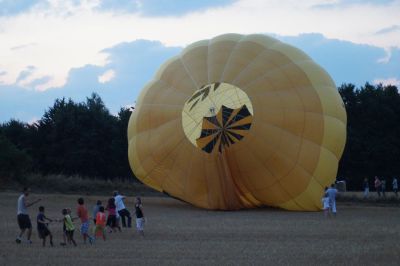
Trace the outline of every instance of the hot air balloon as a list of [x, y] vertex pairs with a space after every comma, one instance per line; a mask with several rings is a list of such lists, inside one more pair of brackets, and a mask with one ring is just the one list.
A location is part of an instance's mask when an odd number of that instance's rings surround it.
[[268, 206], [292, 210], [316, 211], [321, 209], [321, 197], [325, 187], [334, 181], [337, 173], [338, 163], [344, 148], [346, 136], [346, 114], [343, 102], [330, 75], [299, 49], [267, 36], [256, 34], [252, 35], [224, 34], [211, 39], [199, 41], [188, 46], [177, 56], [172, 58], [163, 64], [153, 78], [142, 90], [128, 124], [129, 158], [130, 166], [138, 179], [148, 186], [199, 207], [208, 209], [231, 210]]

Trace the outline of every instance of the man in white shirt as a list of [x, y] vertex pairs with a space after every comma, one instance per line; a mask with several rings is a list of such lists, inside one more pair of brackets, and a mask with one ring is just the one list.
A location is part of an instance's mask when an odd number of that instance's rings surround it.
[[27, 239], [28, 243], [33, 243], [30, 239], [32, 231], [32, 226], [30, 218], [27, 209], [29, 207], [40, 201], [41, 199], [32, 202], [28, 202], [27, 199], [28, 196], [30, 191], [26, 186], [23, 190], [23, 194], [20, 195], [18, 199], [17, 206], [17, 218], [18, 224], [21, 230], [19, 236], [15, 239], [18, 244], [22, 242], [22, 237], [26, 230], [27, 230]]
[[[122, 222], [122, 226], [124, 227], [128, 226], [129, 229], [131, 226], [131, 220], [132, 220], [130, 212], [127, 210], [123, 201], [124, 198], [125, 200], [125, 196], [120, 195], [118, 191], [114, 191], [114, 197], [115, 201], [116, 209], [118, 213], [121, 218]], [[125, 217], [127, 217], [127, 225], [126, 222]]]

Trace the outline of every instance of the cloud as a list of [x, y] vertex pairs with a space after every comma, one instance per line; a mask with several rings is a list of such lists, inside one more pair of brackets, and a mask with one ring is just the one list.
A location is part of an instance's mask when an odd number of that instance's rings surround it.
[[10, 48], [10, 50], [16, 50], [28, 48], [32, 46], [34, 46], [38, 44], [36, 43], [28, 43], [30, 44], [26, 44], [15, 46]]
[[180, 16], [192, 12], [196, 12], [210, 8], [221, 7], [231, 4], [237, 0], [203, 0], [199, 1], [177, 0], [173, 1], [169, 0], [121, 0], [117, 1], [111, 0], [104, 0], [99, 2], [97, 9], [103, 11], [113, 11], [125, 13], [137, 13], [143, 16]]
[[[83, 101], [93, 92], [98, 93], [112, 113], [116, 114], [121, 107], [133, 105], [141, 90], [152, 78], [160, 66], [168, 59], [182, 51], [182, 47], [168, 47], [157, 41], [139, 40], [130, 42], [124, 42], [99, 51], [105, 56], [106, 63], [102, 66], [90, 64], [71, 69], [68, 73], [65, 85], [60, 88], [42, 91], [36, 90], [27, 90], [17, 85], [0, 85], [0, 122], [14, 118], [25, 121], [29, 121], [35, 117], [41, 117], [45, 109], [53, 105], [55, 99], [62, 97], [71, 98], [76, 101]], [[384, 48], [327, 38], [320, 34], [302, 34], [298, 36], [289, 36], [275, 35], [276, 38], [300, 48], [309, 55], [329, 73], [338, 85], [345, 83], [352, 83], [358, 86], [364, 85], [367, 81], [400, 80], [400, 49], [392, 48], [390, 60], [385, 64], [377, 63], [378, 59], [383, 57], [386, 53]], [[98, 78], [111, 70], [115, 72], [114, 78], [108, 82], [101, 83]], [[43, 77], [32, 81], [31, 86], [39, 87], [51, 77]]]
[[391, 76], [400, 78], [400, 49], [396, 48], [391, 49], [391, 56], [384, 65], [378, 61], [387, 55], [387, 51], [382, 48], [370, 45], [357, 44], [350, 42], [327, 38], [320, 34], [303, 34], [298, 36], [275, 36], [279, 39], [295, 46], [301, 49], [309, 55], [319, 64], [330, 73], [335, 82], [339, 85], [343, 83], [352, 83], [359, 86], [364, 84], [365, 82], [373, 80], [376, 77]]
[[400, 31], [400, 25], [392, 25], [392, 26], [381, 29], [375, 33], [377, 35], [390, 33]]
[[385, 86], [389, 85], [398, 86], [396, 87], [400, 88], [400, 79], [393, 77], [392, 78], [388, 78], [384, 79], [384, 78], [379, 79], [375, 79], [373, 82], [373, 84], [381, 84]]
[[18, 85], [23, 85], [24, 81], [30, 76], [34, 73], [35, 69], [35, 67], [33, 66], [27, 66], [24, 70], [20, 72], [17, 78], [15, 83], [20, 84]]
[[40, 2], [42, 1], [38, 0], [27, 0], [29, 1], [23, 0], [0, 0], [0, 16], [9, 16], [18, 14], [29, 10]]
[[98, 82], [104, 84], [102, 83], [106, 83], [110, 81], [115, 78], [115, 71], [113, 70], [107, 70], [107, 71], [102, 74], [103, 75], [98, 76]]
[[[373, 4], [373, 1], [351, 1], [351, 4], [339, 5], [345, 1], [323, 0], [307, 0], [303, 1], [283, 0], [262, 1], [258, 0], [218, 1], [185, 1], [181, 0], [162, 6], [159, 1], [138, 1], [131, 12], [119, 12], [133, 1], [65, 0], [61, 1], [51, 0], [47, 1], [34, 1], [34, 5], [18, 8], [18, 15], [9, 15], [1, 17], [0, 47], [1, 55], [0, 68], [8, 73], [0, 76], [0, 84], [14, 85], [19, 75], [29, 63], [37, 68], [30, 74], [28, 82], [49, 76], [41, 86], [42, 90], [62, 87], [66, 84], [70, 70], [90, 65], [101, 67], [107, 65], [107, 55], [101, 52], [107, 47], [112, 47], [123, 42], [131, 42], [138, 39], [157, 40], [169, 47], [184, 46], [197, 40], [209, 38], [228, 32], [236, 32], [245, 34], [265, 32], [295, 36], [304, 33], [318, 32], [329, 38], [348, 41], [359, 44], [366, 44], [383, 48], [400, 47], [400, 38], [393, 32], [389, 34], [373, 34], [381, 29], [400, 24], [398, 13], [400, 9], [400, 0], [386, 1], [382, 4]], [[339, 7], [320, 9], [313, 8], [316, 4], [333, 4], [338, 3]], [[8, 5], [13, 1], [7, 1]], [[25, 45], [34, 43], [37, 45]], [[11, 10], [9, 14], [14, 14]]]

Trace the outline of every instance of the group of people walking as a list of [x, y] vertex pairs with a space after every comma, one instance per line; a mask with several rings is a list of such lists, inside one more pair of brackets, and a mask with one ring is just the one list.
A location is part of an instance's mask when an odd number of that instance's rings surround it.
[[[375, 176], [374, 181], [374, 186], [375, 190], [377, 193], [378, 197], [382, 197], [380, 196], [386, 197], [387, 186], [385, 177], [381, 179], [377, 176]], [[364, 198], [368, 198], [370, 190], [370, 186], [368, 178], [365, 178], [363, 182]], [[396, 197], [398, 197], [398, 181], [396, 177], [392, 177], [392, 190]]]
[[[102, 205], [102, 201], [98, 200], [93, 209], [92, 217], [94, 225], [93, 235], [90, 234], [90, 220], [89, 213], [83, 198], [77, 198], [76, 218], [73, 216], [70, 208], [65, 208], [61, 210], [62, 218], [58, 219], [50, 219], [45, 214], [45, 207], [41, 205], [38, 209], [38, 214], [36, 218], [38, 234], [39, 238], [42, 239], [42, 245], [45, 246], [47, 237], [49, 238], [51, 247], [53, 244], [53, 236], [49, 228], [49, 223], [54, 222], [62, 223], [63, 231], [63, 240], [60, 244], [64, 246], [70, 244], [78, 246], [74, 238], [74, 233], [76, 229], [74, 221], [80, 219], [80, 231], [84, 244], [88, 241], [92, 245], [97, 238], [101, 237], [105, 242], [106, 238], [106, 234], [118, 231], [121, 232], [120, 220], [122, 223], [122, 227], [131, 227], [132, 219], [131, 215], [124, 202], [125, 196], [121, 195], [118, 191], [114, 191], [113, 197], [109, 198], [105, 207]], [[19, 196], [17, 206], [17, 219], [20, 230], [20, 234], [16, 237], [16, 243], [20, 244], [23, 240], [23, 236], [26, 231], [26, 242], [31, 244], [32, 224], [28, 212], [28, 208], [42, 200], [40, 198], [29, 203], [28, 198], [30, 192], [29, 188], [24, 188], [23, 193]], [[144, 237], [144, 225], [145, 221], [141, 198], [136, 196], [135, 203], [136, 227], [138, 233]], [[108, 211], [108, 216], [104, 213]]]

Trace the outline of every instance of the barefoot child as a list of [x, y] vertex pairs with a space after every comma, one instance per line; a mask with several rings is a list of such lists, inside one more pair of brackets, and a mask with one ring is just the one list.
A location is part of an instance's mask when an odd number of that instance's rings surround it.
[[145, 220], [142, 206], [141, 199], [140, 197], [136, 197], [135, 207], [136, 221], [136, 226], [138, 233], [144, 237], [144, 228]]
[[68, 242], [68, 243], [72, 242], [74, 246], [78, 246], [73, 238], [75, 227], [73, 223], [73, 221], [69, 213], [68, 209], [63, 209], [62, 211], [63, 217], [64, 215], [65, 232]]
[[[42, 246], [45, 247], [47, 235], [50, 239], [50, 245], [53, 246], [53, 238], [51, 233], [49, 229], [48, 228], [48, 222], [52, 222], [52, 220], [46, 217], [44, 211], [45, 213], [45, 208], [42, 206], [40, 206], [39, 209], [39, 213], [37, 216], [37, 226], [39, 238], [43, 239], [42, 240]], [[47, 223], [46, 221], [47, 219]]]
[[92, 237], [88, 234], [89, 230], [89, 218], [88, 211], [84, 204], [84, 200], [83, 198], [79, 198], [78, 200], [77, 215], [80, 219], [81, 221], [81, 229], [80, 229], [83, 239], [84, 244], [86, 244], [87, 237], [89, 239], [89, 243], [92, 244]]
[[95, 235], [96, 240], [98, 238], [96, 237], [102, 236], [103, 240], [105, 241], [106, 239], [105, 234], [106, 220], [106, 216], [104, 212], [104, 207], [102, 206], [100, 206], [99, 211], [96, 216], [96, 224], [94, 233]]

